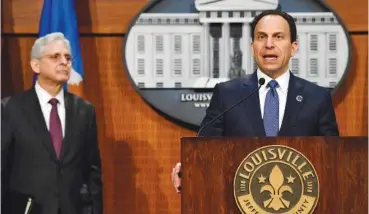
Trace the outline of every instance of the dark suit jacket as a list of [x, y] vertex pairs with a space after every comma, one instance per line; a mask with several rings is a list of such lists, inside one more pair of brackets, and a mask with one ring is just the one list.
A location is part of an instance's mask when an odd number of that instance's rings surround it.
[[[339, 134], [334, 110], [331, 98], [330, 91], [300, 78], [295, 76], [291, 72], [284, 116], [283, 121], [278, 136], [338, 136]], [[199, 136], [265, 136], [264, 127], [260, 109], [259, 95], [257, 91], [245, 101], [226, 113], [224, 115], [207, 126], [199, 133]], [[222, 83], [216, 85], [214, 89], [211, 101], [201, 125], [201, 127], [246, 96], [258, 89], [257, 75], [255, 71], [253, 74], [238, 78]], [[299, 95], [303, 97], [302, 101], [298, 102], [296, 98]]]
[[[4, 108], [3, 102], [1, 151], [2, 155], [2, 194], [2, 213], [13, 214], [24, 213], [27, 197], [33, 198], [34, 205], [31, 213], [44, 214], [56, 214], [60, 208], [60, 214], [80, 214], [89, 202], [93, 208], [93, 214], [102, 214], [102, 188], [100, 158], [97, 136], [96, 117], [94, 107], [86, 101], [65, 91], [66, 124], [61, 157], [58, 161], [52, 143], [51, 137], [47, 128], [35, 90], [33, 88], [25, 92], [10, 98]], [[86, 184], [89, 192], [86, 197]]]

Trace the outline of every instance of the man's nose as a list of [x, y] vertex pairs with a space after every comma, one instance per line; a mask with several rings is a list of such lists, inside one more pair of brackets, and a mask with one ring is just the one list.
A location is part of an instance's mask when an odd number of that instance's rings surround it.
[[265, 43], [266, 47], [266, 48], [270, 48], [274, 47], [274, 42], [272, 38], [268, 38], [266, 41], [266, 45]]
[[61, 56], [59, 59], [62, 64], [68, 64], [70, 60], [66, 57], [65, 56]]

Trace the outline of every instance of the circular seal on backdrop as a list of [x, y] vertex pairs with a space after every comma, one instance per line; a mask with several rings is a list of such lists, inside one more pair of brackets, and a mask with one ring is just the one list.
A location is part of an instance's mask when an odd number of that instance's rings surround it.
[[250, 22], [264, 10], [277, 9], [288, 13], [294, 18], [297, 28], [297, 41], [300, 45], [295, 55], [291, 58], [289, 68], [294, 75], [326, 88], [335, 89], [344, 80], [351, 61], [351, 41], [348, 32], [340, 18], [333, 10], [322, 1], [316, 0], [269, 0], [261, 1], [235, 0], [153, 0], [148, 3], [131, 22], [124, 38], [123, 51], [123, 62], [128, 76], [138, 93], [148, 104], [167, 118], [185, 127], [192, 127], [197, 129], [206, 114], [206, 110], [210, 103], [215, 85], [236, 78], [253, 73], [258, 68], [250, 50], [251, 36]]
[[247, 214], [265, 213], [282, 214], [295, 214], [293, 213], [305, 214], [312, 213], [316, 207], [319, 197], [319, 182], [317, 174], [313, 166], [307, 158], [301, 153], [290, 147], [277, 145], [263, 147], [256, 150], [249, 154], [242, 162], [239, 166], [235, 175], [234, 182], [234, 196], [238, 207], [242, 213]]

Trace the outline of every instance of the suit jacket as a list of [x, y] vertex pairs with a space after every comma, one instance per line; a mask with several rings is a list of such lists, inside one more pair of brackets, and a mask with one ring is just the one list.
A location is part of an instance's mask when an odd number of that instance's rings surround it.
[[[198, 136], [265, 136], [265, 132], [260, 109], [259, 93], [257, 92], [213, 122], [204, 127], [204, 125], [249, 94], [258, 89], [258, 81], [256, 71], [255, 73], [215, 85], [212, 98], [201, 125], [202, 129]], [[295, 76], [291, 72], [284, 116], [278, 136], [338, 136], [339, 134], [334, 109], [331, 98], [330, 91], [317, 85]], [[299, 102], [296, 97], [300, 95], [303, 100]]]
[[43, 214], [81, 214], [88, 204], [92, 206], [93, 214], [102, 214], [102, 189], [100, 156], [97, 137], [96, 117], [94, 107], [86, 101], [65, 91], [66, 125], [61, 154], [61, 158], [57, 159], [49, 132], [46, 125], [35, 89], [33, 88], [10, 98], [5, 106], [3, 102], [2, 133], [1, 149], [2, 155], [2, 177], [3, 181], [2, 196], [2, 213], [9, 214], [24, 213], [26, 201], [29, 197], [33, 199], [32, 213]]

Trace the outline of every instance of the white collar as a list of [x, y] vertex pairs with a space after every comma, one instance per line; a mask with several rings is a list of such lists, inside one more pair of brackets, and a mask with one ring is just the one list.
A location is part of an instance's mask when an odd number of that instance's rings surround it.
[[[276, 79], [275, 79], [278, 83], [279, 87], [282, 91], [282, 92], [286, 93], [288, 90], [290, 75], [290, 73], [288, 69], [286, 72], [285, 72], [280, 76]], [[257, 77], [258, 79], [263, 78], [265, 79], [265, 83], [263, 87], [265, 87], [266, 89], [267, 84], [273, 79], [264, 73], [259, 69], [257, 69]]]
[[35, 86], [35, 90], [39, 100], [41, 106], [47, 105], [52, 98], [56, 98], [61, 106], [64, 106], [64, 90], [61, 90], [55, 97], [51, 96], [48, 92], [39, 85], [38, 81], [36, 81]]

